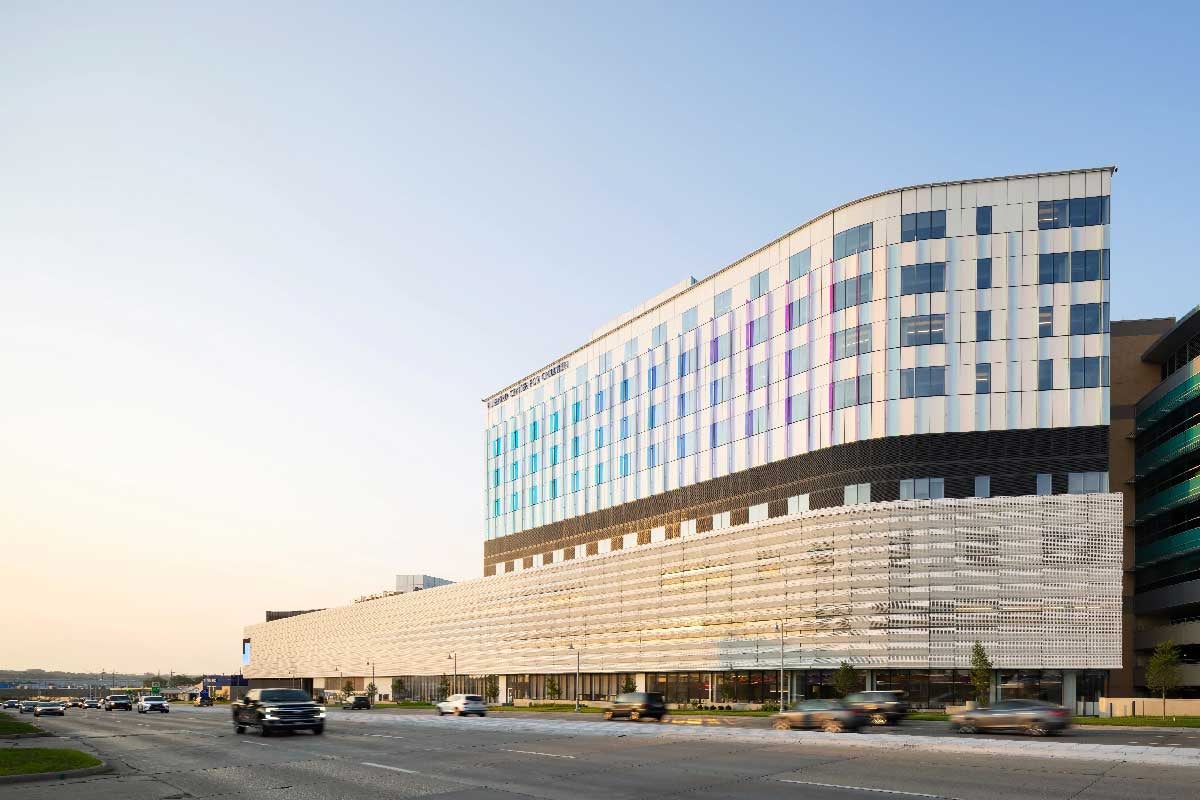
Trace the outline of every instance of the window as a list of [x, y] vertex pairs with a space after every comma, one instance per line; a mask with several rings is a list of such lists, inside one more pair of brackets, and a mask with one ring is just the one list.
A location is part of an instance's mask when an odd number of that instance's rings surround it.
[[731, 353], [732, 333], [725, 333], [711, 340], [710, 347], [710, 363], [714, 363], [718, 361], [729, 357]]
[[594, 412], [600, 412], [605, 406], [604, 402], [605, 398], [604, 391], [602, 390], [595, 393], [594, 400]]
[[575, 492], [579, 491], [580, 487], [580, 475], [579, 471], [574, 471], [571, 476], [571, 491]]
[[1052, 390], [1054, 387], [1054, 379], [1053, 360], [1049, 359], [1043, 359], [1038, 361], [1038, 390]]
[[579, 423], [581, 416], [581, 401], [575, 401], [572, 406], [572, 423]]
[[749, 342], [752, 347], [765, 341], [769, 338], [769, 315], [764, 315], [750, 322]]
[[920, 367], [901, 370], [901, 398], [940, 396], [945, 395], [945, 366]]
[[1042, 306], [1039, 308], [1038, 329], [1038, 333], [1039, 337], [1048, 337], [1053, 336], [1053, 306]]
[[520, 493], [516, 491], [511, 493], [510, 502], [510, 511], [517, 511], [520, 507]]
[[1078, 473], [1068, 473], [1068, 493], [1075, 494], [1108, 492], [1109, 476], [1107, 472], [1080, 472]]
[[901, 321], [901, 346], [907, 346], [941, 344], [945, 343], [945, 315], [920, 315], [909, 317], [903, 317]]
[[729, 399], [732, 395], [732, 379], [728, 376], [724, 376], [713, 380], [710, 385], [710, 405], [714, 406]]
[[493, 456], [497, 456], [501, 455], [502, 449], [502, 437], [496, 437], [493, 442]]
[[793, 348], [785, 353], [785, 371], [788, 376], [796, 375], [809, 369], [810, 365], [809, 346], [805, 344]]
[[992, 206], [981, 206], [976, 208], [976, 235], [988, 235], [992, 233]]
[[649, 368], [647, 372], [647, 387], [652, 390], [658, 386], [658, 376], [659, 368], [663, 365], [654, 365]]
[[517, 480], [519, 477], [519, 461], [512, 461], [510, 467], [510, 480]]
[[863, 375], [839, 381], [834, 384], [834, 409], [841, 409], [860, 404], [869, 404], [872, 399], [872, 383], [870, 375]]
[[628, 475], [630, 470], [630, 462], [629, 455], [626, 453], [620, 455], [619, 462], [620, 475], [623, 477]]
[[555, 444], [550, 447], [549, 454], [551, 467], [559, 463], [559, 445]]
[[786, 308], [786, 329], [791, 330], [799, 326], [807, 323], [811, 320], [810, 303], [810, 297], [806, 296], [791, 302]]
[[560, 428], [560, 411], [553, 411], [550, 416], [550, 433], [557, 432]]
[[529, 473], [536, 473], [538, 469], [538, 462], [539, 456], [536, 452], [529, 457]]
[[665, 343], [667, 336], [667, 323], [664, 322], [656, 326], [652, 330], [652, 347], [657, 347]]
[[536, 419], [529, 425], [529, 441], [536, 441], [539, 437], [539, 423]]
[[580, 454], [580, 437], [577, 435], [572, 438], [572, 444], [571, 449], [572, 453], [572, 457], [578, 457]]
[[493, 516], [496, 517], [500, 516], [502, 512], [501, 509], [501, 502], [500, 498], [496, 498], [493, 502]]
[[510, 448], [514, 449], [518, 448], [519, 444], [519, 431], [515, 430], [511, 432], [510, 439]]
[[794, 280], [805, 275], [809, 272], [811, 264], [811, 249], [806, 249], [789, 257], [789, 281]]
[[929, 211], [902, 215], [901, 221], [902, 225], [901, 236], [902, 242], [945, 238], [946, 220], [946, 211]]
[[872, 332], [870, 324], [866, 324], [836, 332], [833, 336], [833, 359], [836, 360], [872, 352]]
[[901, 267], [901, 295], [929, 293], [945, 290], [945, 262], [932, 262]]
[[922, 499], [944, 499], [944, 478], [914, 478], [900, 481], [899, 499], [903, 500]]
[[991, 390], [991, 363], [982, 363], [976, 365], [975, 390], [977, 394], [988, 394]]
[[666, 419], [665, 410], [665, 403], [658, 403], [660, 404], [651, 405], [648, 410], [648, 428], [653, 428], [664, 423]]
[[594, 466], [594, 484], [597, 485], [603, 482], [604, 478], [604, 467], [603, 463], [599, 463]]
[[732, 294], [732, 290], [728, 289], [716, 295], [714, 299], [714, 317], [720, 316], [731, 310]]
[[620, 439], [626, 439], [630, 434], [629, 416], [625, 416], [621, 418], [619, 425], [619, 431]]
[[769, 362], [765, 360], [747, 368], [747, 388], [749, 392], [763, 387], [767, 385], [769, 378], [768, 370]]
[[683, 312], [682, 319], [682, 329], [684, 333], [694, 330], [698, 324], [698, 308], [694, 306]]
[[976, 341], [988, 341], [992, 339], [991, 326], [991, 310], [984, 311], [976, 311]]
[[493, 469], [493, 487], [499, 487], [501, 480], [501, 471], [499, 467]]
[[559, 496], [558, 478], [552, 478], [549, 483], [550, 497], [551, 499], [555, 499]]
[[1036, 495], [1048, 495], [1052, 494], [1052, 474], [1040, 473], [1036, 475]]
[[1107, 357], [1079, 357], [1070, 359], [1070, 388], [1074, 389], [1085, 388], [1092, 388], [1109, 385], [1109, 369]]
[[659, 461], [661, 445], [653, 444], [647, 448], [647, 456], [646, 458], [648, 467], [656, 467]]
[[695, 389], [678, 395], [678, 416], [682, 417], [694, 413], [697, 409], [697, 393]]
[[678, 458], [683, 458], [696, 452], [696, 435], [694, 431], [681, 435], [677, 437], [677, 454]]
[[853, 484], [844, 486], [844, 505], [850, 505], [868, 503], [870, 502], [871, 486], [870, 482], [869, 483]]
[[809, 416], [809, 396], [808, 392], [803, 392], [790, 397], [785, 400], [787, 421], [790, 423], [800, 420], [805, 419]]
[[[836, 234], [834, 238], [834, 259], [840, 259], [872, 248], [872, 235], [873, 227], [872, 223], [866, 223]], [[944, 224], [944, 211], [943, 213], [943, 226]]]
[[1086, 303], [1084, 304], [1075, 304], [1070, 307], [1070, 334], [1075, 335], [1100, 333], [1109, 331], [1109, 303]]
[[594, 432], [594, 445], [596, 449], [603, 447], [604, 443], [604, 427], [598, 427]]
[[867, 302], [872, 299], [872, 273], [868, 272], [856, 277], [837, 282], [833, 287], [834, 301], [834, 312]]
[[1071, 274], [1070, 270], [1069, 253], [1045, 253], [1039, 254], [1039, 284], [1065, 283], [1070, 281]]
[[1087, 198], [1076, 198], [1068, 200], [1040, 201], [1038, 206], [1039, 230], [1107, 224], [1110, 222], [1110, 196], [1098, 196]]
[[538, 486], [532, 486], [529, 490], [529, 505], [535, 505], [538, 501]]
[[1071, 281], [1074, 282], [1109, 279], [1110, 275], [1110, 250], [1099, 250], [1071, 251], [1070, 258]]
[[746, 435], [753, 435], [765, 432], [767, 429], [767, 408], [763, 406], [746, 413]]
[[756, 299], [766, 294], [769, 290], [769, 269], [753, 275], [749, 280], [750, 299]]
[[990, 487], [990, 476], [984, 475], [982, 476], [976, 476], [974, 480], [974, 497], [987, 498], [991, 496]]
[[992, 287], [992, 262], [991, 258], [981, 258], [977, 260], [977, 289], [988, 289]]
[[638, 341], [636, 337], [634, 337], [626, 342], [624, 348], [624, 360], [627, 361], [631, 360], [636, 356], [638, 347], [637, 348]]
[[682, 353], [678, 357], [678, 377], [683, 377], [689, 374], [698, 367], [698, 355], [697, 351], [694, 347], [692, 350]]

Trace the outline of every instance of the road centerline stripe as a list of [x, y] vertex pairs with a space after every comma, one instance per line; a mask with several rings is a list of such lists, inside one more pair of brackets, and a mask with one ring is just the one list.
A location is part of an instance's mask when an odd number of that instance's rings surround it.
[[575, 759], [576, 757], [572, 755], [555, 754], [543, 752], [501, 748], [502, 752], [507, 752], [533, 755], [556, 758]]
[[792, 784], [812, 786], [817, 787], [869, 792], [900, 796], [924, 798], [928, 800], [953, 800], [940, 795], [879, 788], [836, 784], [788, 779], [778, 779], [782, 782]]
[[387, 770], [410, 774], [420, 774], [414, 770], [388, 765], [371, 762], [359, 762], [363, 765]]

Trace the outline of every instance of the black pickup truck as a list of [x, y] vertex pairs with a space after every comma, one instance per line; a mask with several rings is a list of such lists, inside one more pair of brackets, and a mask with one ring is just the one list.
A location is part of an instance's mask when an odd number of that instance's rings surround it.
[[261, 736], [268, 736], [278, 730], [309, 730], [318, 735], [323, 733], [326, 715], [324, 707], [317, 704], [303, 690], [284, 688], [251, 689], [242, 700], [232, 704], [233, 721], [236, 733], [244, 733], [247, 727], [257, 727]]

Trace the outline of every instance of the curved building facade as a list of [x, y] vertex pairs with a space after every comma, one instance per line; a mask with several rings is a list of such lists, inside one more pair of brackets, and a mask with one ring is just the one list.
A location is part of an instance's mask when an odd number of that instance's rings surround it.
[[1112, 168], [917, 186], [839, 206], [702, 281], [689, 279], [595, 332], [591, 341], [485, 400], [484, 578], [248, 627], [250, 677], [261, 682], [296, 674], [320, 689], [371, 664], [385, 687], [393, 676], [423, 699], [446, 690], [447, 652], [476, 692], [499, 686], [500, 697], [603, 699], [628, 685], [664, 691], [670, 702], [762, 700], [783, 691], [793, 696], [827, 693], [831, 673], [843, 660], [859, 668], [865, 686], [907, 690], [915, 704], [935, 706], [966, 700], [970, 645], [979, 640], [993, 657], [997, 695], [1093, 702], [1121, 658], [1123, 496], [1109, 491], [1109, 289]]

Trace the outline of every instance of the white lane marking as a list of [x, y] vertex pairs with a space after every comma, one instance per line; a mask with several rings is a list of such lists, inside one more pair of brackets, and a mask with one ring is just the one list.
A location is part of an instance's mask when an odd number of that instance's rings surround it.
[[938, 795], [877, 788], [826, 783], [784, 779], [780, 779], [780, 782], [818, 787], [869, 792], [911, 797], [927, 798], [931, 800], [948, 800], [944, 796]]
[[576, 757], [572, 755], [554, 754], [535, 751], [529, 751], [513, 749], [507, 749], [501, 748], [502, 751], [515, 753], [526, 754], [548, 757], [571, 759], [575, 759]]
[[361, 734], [362, 736], [380, 738], [398, 739], [402, 739], [406, 737], [386, 734], [370, 733], [365, 734]]
[[359, 762], [363, 765], [388, 770], [409, 774], [418, 774], [417, 771], [398, 767], [370, 762]]
[[270, 747], [270, 745], [265, 743], [252, 741], [245, 739], [241, 739], [240, 741], [246, 744], [250, 744], [258, 746]]

